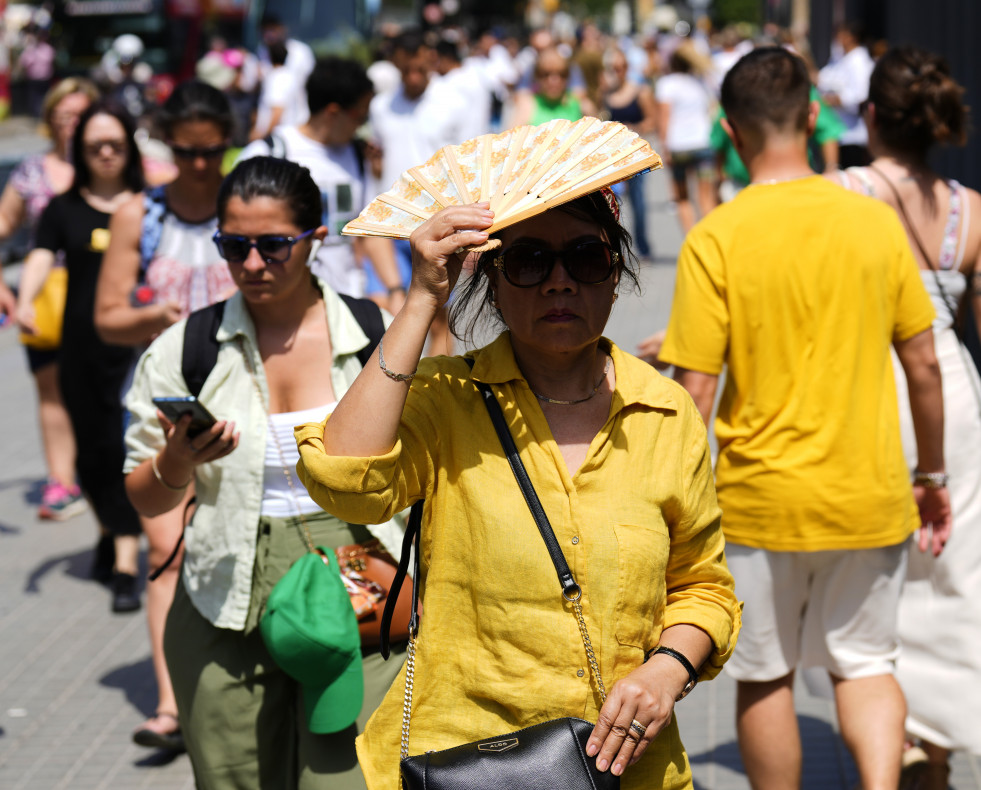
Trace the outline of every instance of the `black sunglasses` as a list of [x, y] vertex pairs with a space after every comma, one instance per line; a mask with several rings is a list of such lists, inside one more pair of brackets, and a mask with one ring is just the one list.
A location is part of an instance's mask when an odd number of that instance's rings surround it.
[[205, 147], [189, 146], [182, 146], [171, 143], [169, 147], [176, 157], [184, 159], [195, 159], [199, 157], [207, 159], [213, 159], [223, 156], [228, 149], [228, 146], [223, 144]]
[[527, 243], [517, 243], [505, 249], [493, 260], [493, 264], [511, 285], [522, 288], [535, 287], [546, 281], [551, 274], [557, 260], [561, 260], [563, 267], [572, 279], [583, 284], [598, 284], [608, 279], [615, 269], [621, 256], [605, 242], [596, 240], [583, 242], [559, 251]]
[[295, 236], [275, 234], [267, 234], [256, 237], [254, 241], [246, 236], [234, 234], [225, 234], [220, 231], [216, 231], [212, 238], [221, 257], [230, 263], [239, 264], [245, 262], [253, 246], [266, 264], [282, 264], [289, 260], [294, 244], [315, 232], [313, 228]]

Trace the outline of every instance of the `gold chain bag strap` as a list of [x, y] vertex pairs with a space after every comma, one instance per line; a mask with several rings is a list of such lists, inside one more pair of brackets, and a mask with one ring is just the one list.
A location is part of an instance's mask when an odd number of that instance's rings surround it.
[[[511, 790], [549, 790], [560, 787], [576, 790], [618, 790], [620, 777], [596, 769], [594, 760], [586, 756], [585, 745], [595, 725], [579, 718], [567, 717], [544, 722], [518, 731], [497, 735], [450, 749], [409, 757], [409, 736], [415, 667], [414, 663], [419, 612], [414, 608], [418, 597], [419, 560], [418, 537], [421, 521], [421, 503], [415, 503], [404, 543], [400, 574], [408, 567], [408, 547], [416, 544], [413, 589], [413, 610], [405, 674], [400, 770], [403, 787], [407, 790], [481, 790], [487, 787], [502, 787]], [[488, 385], [475, 382], [482, 395], [511, 467], [545, 543], [560, 581], [562, 598], [572, 604], [593, 678], [602, 702], [606, 701], [606, 693], [581, 607], [582, 590], [574, 579], [535, 490], [521, 461], [500, 407]], [[386, 651], [383, 625], [383, 656]]]

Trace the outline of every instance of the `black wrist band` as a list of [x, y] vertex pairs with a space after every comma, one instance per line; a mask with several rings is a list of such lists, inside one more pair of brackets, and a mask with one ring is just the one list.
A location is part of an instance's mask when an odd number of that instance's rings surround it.
[[684, 666], [689, 676], [689, 681], [675, 701], [679, 701], [689, 694], [698, 682], [698, 675], [695, 669], [689, 660], [680, 652], [668, 647], [663, 646], [659, 646], [645, 654], [645, 663], [656, 654], [665, 654], [671, 656]]

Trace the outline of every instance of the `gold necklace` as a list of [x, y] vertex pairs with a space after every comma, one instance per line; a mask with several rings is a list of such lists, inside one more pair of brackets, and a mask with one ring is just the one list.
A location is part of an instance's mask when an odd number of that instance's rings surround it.
[[573, 400], [564, 400], [554, 399], [531, 390], [535, 397], [541, 401], [549, 404], [566, 406], [571, 405], [576, 405], [587, 401], [591, 399], [599, 392], [600, 388], [607, 377], [611, 361], [611, 359], [608, 355], [602, 375], [589, 395], [579, 399]]

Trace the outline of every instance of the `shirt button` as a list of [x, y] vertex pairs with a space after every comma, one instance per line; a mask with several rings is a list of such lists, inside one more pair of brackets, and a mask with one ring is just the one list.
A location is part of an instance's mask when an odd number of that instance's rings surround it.
[[577, 545], [579, 542], [579, 538], [578, 536], [574, 536], [571, 540], [571, 541], [573, 545]]
[[583, 677], [584, 675], [585, 674], [583, 669], [579, 669], [577, 672], [577, 676], [579, 677]]

